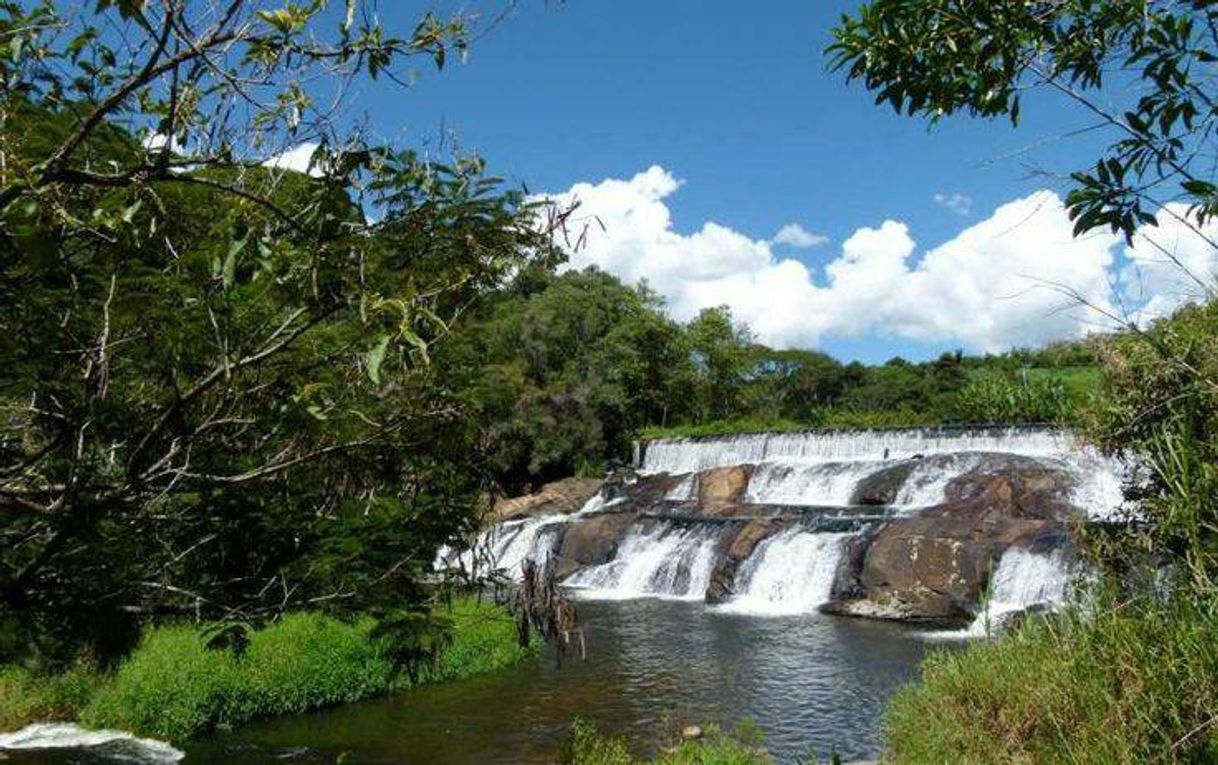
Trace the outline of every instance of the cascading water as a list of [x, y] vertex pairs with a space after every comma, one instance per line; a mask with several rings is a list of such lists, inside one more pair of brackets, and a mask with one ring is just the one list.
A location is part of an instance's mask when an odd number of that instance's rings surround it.
[[1077, 481], [1070, 500], [1096, 520], [1108, 519], [1119, 511], [1126, 468], [1080, 442], [1069, 432], [1053, 428], [1002, 428], [922, 429], [752, 434], [721, 438], [653, 440], [641, 453], [641, 473], [690, 474], [667, 498], [674, 500], [692, 499], [697, 486], [693, 475], [702, 470], [738, 464], [756, 464], [745, 499], [750, 503], [816, 506], [849, 505], [855, 487], [867, 476], [911, 458], [946, 455], [946, 459], [927, 460], [913, 467], [892, 504], [910, 510], [943, 502], [945, 487], [953, 478], [980, 464], [988, 452], [1032, 458], [1073, 475]]
[[841, 506], [850, 504], [852, 494], [859, 481], [883, 467], [884, 463], [871, 461], [804, 463], [776, 461], [759, 464], [749, 482], [746, 501], [751, 503], [796, 505]]
[[1013, 546], [1005, 552], [991, 576], [988, 602], [970, 625], [962, 630], [930, 633], [931, 638], [968, 638], [985, 637], [998, 631], [1003, 625], [1005, 617], [1034, 608], [1057, 609], [1066, 604], [1073, 575], [1062, 551], [1057, 550], [1047, 553], [1040, 553]]
[[457, 569], [473, 574], [498, 570], [517, 581], [523, 576], [522, 565], [524, 560], [530, 559], [542, 566], [551, 557], [564, 525], [574, 519], [601, 511], [613, 504], [598, 493], [588, 500], [579, 511], [571, 515], [554, 514], [501, 522], [481, 534], [470, 549], [458, 550], [447, 546], [440, 549], [434, 564], [435, 569]]
[[1070, 433], [1058, 429], [1013, 427], [948, 429], [934, 428], [858, 431], [820, 431], [748, 434], [724, 438], [700, 439], [659, 439], [647, 443], [639, 466], [642, 472], [682, 474], [721, 466], [783, 460], [826, 462], [880, 461], [967, 451], [1001, 452], [1026, 456], [1056, 456], [1076, 451], [1082, 448]]
[[[143, 763], [176, 763], [183, 759], [185, 753], [164, 742], [136, 737], [124, 732], [107, 730], [88, 730], [71, 723], [37, 723], [11, 733], [0, 734], [0, 759], [5, 759], [4, 751], [14, 752], [24, 750], [88, 750], [118, 762]], [[63, 761], [77, 762], [78, 758]]]
[[564, 583], [576, 595], [586, 598], [619, 600], [643, 597], [662, 597], [700, 601], [704, 597], [715, 561], [715, 549], [721, 529], [717, 525], [685, 527], [664, 522], [636, 523], [621, 542], [613, 559], [604, 564], [580, 571]]
[[738, 595], [727, 603], [719, 607], [720, 611], [770, 616], [809, 613], [829, 601], [844, 543], [850, 534], [814, 533], [799, 527], [793, 527], [762, 542], [743, 563], [735, 578]]

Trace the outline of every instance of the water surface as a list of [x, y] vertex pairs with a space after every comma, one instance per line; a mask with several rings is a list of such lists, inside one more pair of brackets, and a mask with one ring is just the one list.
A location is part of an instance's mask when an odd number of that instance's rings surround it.
[[722, 613], [696, 602], [638, 600], [579, 603], [589, 655], [585, 661], [567, 660], [560, 668], [548, 650], [531, 662], [500, 673], [309, 714], [258, 723], [187, 748], [186, 763], [256, 763], [279, 757], [289, 762], [330, 763], [345, 752], [353, 763], [553, 763], [559, 758], [573, 719], [583, 716], [608, 732], [626, 733], [646, 743], [662, 740], [683, 724], [716, 723], [729, 727], [748, 717], [763, 731], [767, 748], [783, 763], [811, 752], [825, 757], [835, 747], [847, 760], [877, 755], [877, 722], [884, 703], [898, 686], [913, 678], [927, 645], [899, 626], [813, 615], [768, 618]]

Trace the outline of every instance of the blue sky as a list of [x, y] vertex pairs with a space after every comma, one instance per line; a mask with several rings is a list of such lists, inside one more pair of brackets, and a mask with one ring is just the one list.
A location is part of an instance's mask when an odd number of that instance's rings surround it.
[[[1070, 138], [1065, 135], [1090, 124], [1084, 114], [1052, 93], [1030, 93], [1017, 131], [1006, 122], [954, 117], [933, 128], [875, 105], [865, 89], [830, 71], [823, 51], [837, 18], [857, 3], [783, 0], [752, 4], [687, 0], [572, 0], [564, 4], [524, 0], [514, 12], [474, 47], [467, 63], [452, 65], [440, 74], [423, 68], [421, 80], [409, 90], [367, 84], [358, 102], [382, 137], [409, 143], [432, 140], [444, 129], [489, 161], [491, 169], [538, 192], [563, 193], [579, 183], [595, 185], [606, 179], [628, 180], [656, 165], [682, 185], [661, 193], [671, 232], [684, 237], [712, 223], [756, 242], [768, 242], [782, 226], [794, 223], [829, 240], [819, 247], [795, 248], [770, 242], [767, 251], [774, 260], [793, 259], [807, 267], [807, 280], [826, 287], [825, 265], [843, 256], [843, 245], [861, 229], [878, 229], [886, 220], [904, 225], [905, 269], [915, 268], [925, 253], [991, 217], [996, 208], [1042, 189], [1063, 190], [1062, 176], [1093, 160], [1107, 136], [1101, 130]], [[852, 336], [849, 312], [815, 294], [807, 303], [838, 315], [820, 331], [785, 330], [797, 317], [761, 335], [782, 345], [814, 345], [845, 359], [924, 358], [958, 346], [985, 351], [1078, 333], [1078, 322], [1037, 324], [1025, 310], [1026, 343], [1019, 331], [970, 333], [969, 298], [953, 304], [950, 273], [919, 289], [924, 303], [911, 310], [909, 295], [882, 320], [859, 316], [860, 336]], [[1109, 278], [1126, 262], [1116, 242], [1104, 239], [1085, 253], [1100, 271], [1079, 276], [1094, 289], [1098, 273]], [[955, 256], [953, 262], [972, 263], [972, 279], [985, 282], [984, 257], [1022, 257], [1006, 247]], [[649, 257], [645, 246], [635, 254], [618, 246], [602, 265], [628, 259]], [[954, 313], [960, 333], [927, 316], [936, 311]], [[1005, 301], [1023, 290], [1012, 286], [1000, 293]], [[887, 240], [901, 240], [901, 231], [889, 227]], [[954, 210], [942, 202], [954, 194], [960, 203]], [[856, 289], [853, 311], [866, 311]], [[1055, 307], [1043, 301], [1037, 310], [1049, 315]], [[1044, 263], [1030, 261], [1030, 272], [1044, 271]], [[392, 11], [417, 14], [396, 2]], [[1043, 248], [1029, 236], [1028, 248]]]

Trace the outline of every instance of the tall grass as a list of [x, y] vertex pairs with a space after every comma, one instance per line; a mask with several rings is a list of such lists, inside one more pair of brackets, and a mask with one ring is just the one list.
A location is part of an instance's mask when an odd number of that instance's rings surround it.
[[[407, 675], [397, 672], [386, 643], [373, 634], [375, 623], [370, 617], [347, 623], [316, 612], [293, 613], [262, 629], [250, 632], [248, 646], [239, 654], [229, 649], [209, 649], [201, 631], [194, 625], [165, 625], [149, 629], [136, 649], [110, 677], [82, 668], [49, 677], [18, 668], [0, 669], [0, 729], [11, 729], [36, 720], [75, 719], [90, 727], [116, 728], [171, 741], [180, 741], [263, 717], [300, 712], [388, 693], [412, 684]], [[451, 623], [451, 640], [433, 665], [426, 665], [418, 676], [418, 682], [440, 682], [490, 671], [521, 660], [534, 649], [518, 646], [514, 624], [501, 607], [467, 596], [437, 609], [435, 614]]]
[[14, 729], [35, 721], [54, 721], [74, 719], [87, 703], [103, 677], [86, 663], [59, 674], [45, 674], [23, 667], [14, 666], [0, 667], [0, 731]]
[[921, 683], [903, 690], [889, 704], [885, 720], [886, 760], [903, 763], [1121, 763], [1218, 762], [1218, 603], [1186, 595], [1164, 600], [1143, 599], [1121, 602], [1108, 595], [1085, 617], [1077, 612], [1045, 620], [1031, 620], [996, 640], [976, 643], [961, 651], [935, 653], [924, 663]]

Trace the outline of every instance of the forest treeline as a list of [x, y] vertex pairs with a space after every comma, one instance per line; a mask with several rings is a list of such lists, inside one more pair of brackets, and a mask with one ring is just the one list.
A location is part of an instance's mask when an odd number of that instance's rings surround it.
[[1080, 340], [984, 357], [949, 351], [930, 361], [912, 362], [897, 356], [882, 364], [844, 363], [818, 350], [768, 348], [726, 307], [708, 308], [684, 324], [669, 317], [661, 297], [643, 285], [632, 289], [605, 272], [592, 269], [559, 273], [537, 270], [518, 276], [505, 290], [489, 295], [472, 315], [466, 316], [435, 352], [439, 368], [453, 374], [454, 387], [471, 408], [487, 466], [507, 492], [565, 475], [601, 470], [607, 458], [628, 456], [631, 438], [821, 427], [888, 427], [960, 423], [1067, 423], [1077, 418], [1081, 404], [1098, 380], [1094, 344]]

